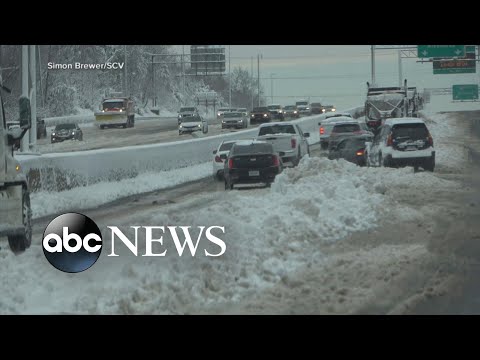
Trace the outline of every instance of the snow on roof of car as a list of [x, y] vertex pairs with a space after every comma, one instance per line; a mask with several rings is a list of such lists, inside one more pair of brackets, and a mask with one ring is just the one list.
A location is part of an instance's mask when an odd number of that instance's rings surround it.
[[329, 124], [346, 123], [358, 123], [358, 120], [354, 119], [350, 117], [344, 116], [340, 116], [336, 117], [331, 117], [321, 122], [323, 123], [325, 122]]
[[123, 98], [114, 98], [112, 99], [107, 99], [103, 101], [105, 102], [122, 102], [127, 99]]
[[271, 126], [280, 125], [294, 125], [290, 122], [286, 122], [282, 121], [283, 122], [274, 122], [264, 123], [259, 126], [259, 128]]
[[385, 124], [388, 125], [404, 124], [417, 123], [426, 123], [420, 118], [392, 118], [385, 120]]
[[253, 139], [254, 140], [239, 140], [235, 142], [235, 145], [239, 145], [246, 146], [252, 144], [261, 144], [268, 143], [265, 141], [261, 141]]

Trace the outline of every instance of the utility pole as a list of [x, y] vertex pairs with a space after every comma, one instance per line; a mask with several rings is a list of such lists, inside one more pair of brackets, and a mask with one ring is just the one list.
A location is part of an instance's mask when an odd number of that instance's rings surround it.
[[402, 57], [401, 50], [398, 50], [398, 67], [399, 83], [399, 87], [401, 87], [403, 86], [402, 81], [403, 76], [402, 71]]
[[231, 87], [232, 83], [231, 78], [231, 45], [229, 45], [229, 106], [230, 110], [232, 106], [231, 100], [231, 96], [232, 94]]
[[127, 45], [124, 45], [124, 78], [125, 96], [129, 96], [128, 84], [127, 67]]
[[29, 132], [30, 143], [29, 150], [36, 151], [37, 128], [36, 109], [36, 45], [29, 45], [29, 63], [30, 91], [29, 95], [31, 104], [31, 128]]
[[[29, 68], [28, 57], [29, 45], [22, 45], [22, 68], [21, 66], [22, 72], [22, 96], [27, 97], [29, 96], [29, 81], [28, 76]], [[24, 136], [20, 142], [20, 151], [23, 152], [28, 148], [29, 136]]]
[[271, 86], [271, 104], [275, 103], [274, 102], [273, 89], [273, 76], [276, 74], [272, 73], [270, 74]]
[[258, 92], [258, 105], [260, 108], [260, 54], [257, 54], [257, 74]]
[[253, 80], [253, 55], [251, 58], [251, 85], [252, 83], [251, 90], [251, 109], [253, 110], [254, 103], [254, 99]]
[[181, 60], [182, 68], [182, 96], [183, 94], [182, 100], [182, 104], [185, 105], [185, 100], [186, 96], [185, 91], [185, 60], [184, 62], [185, 54], [185, 49], [183, 44], [182, 47], [182, 62]]
[[154, 58], [153, 54], [151, 58], [152, 60], [152, 64], [151, 68], [152, 74], [152, 94], [153, 100], [152, 98], [153, 106], [154, 107], [156, 106], [156, 102], [155, 85], [154, 67]]
[[376, 86], [375, 83], [375, 45], [371, 45], [371, 76], [372, 86]]

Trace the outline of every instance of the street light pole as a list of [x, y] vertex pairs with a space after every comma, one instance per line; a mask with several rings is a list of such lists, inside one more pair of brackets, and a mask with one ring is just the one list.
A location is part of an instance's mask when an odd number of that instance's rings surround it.
[[258, 105], [260, 108], [260, 54], [257, 54], [257, 70], [258, 74], [257, 74], [258, 92]]
[[375, 45], [371, 45], [371, 76], [372, 86], [375, 86]]
[[231, 78], [231, 45], [229, 45], [229, 108], [231, 108], [232, 107], [231, 100], [232, 91], [231, 88], [232, 83]]
[[124, 80], [125, 92], [125, 96], [129, 97], [128, 85], [127, 68], [127, 45], [124, 45]]
[[185, 104], [185, 100], [186, 96], [185, 91], [185, 62], [184, 60], [185, 56], [185, 52], [184, 45], [182, 45], [182, 62], [181, 60], [182, 66], [182, 75], [183, 79], [182, 80], [182, 87], [183, 100], [182, 102], [184, 106]]
[[402, 75], [402, 57], [401, 50], [398, 50], [398, 67], [399, 83], [399, 87], [400, 87], [404, 86], [402, 84], [403, 73]]
[[253, 111], [254, 103], [254, 98], [253, 81], [253, 55], [251, 58], [251, 85], [252, 83], [251, 90], [251, 108]]
[[274, 102], [273, 89], [273, 77], [275, 74], [276, 73], [272, 73], [270, 74], [271, 86], [271, 104], [275, 103]]

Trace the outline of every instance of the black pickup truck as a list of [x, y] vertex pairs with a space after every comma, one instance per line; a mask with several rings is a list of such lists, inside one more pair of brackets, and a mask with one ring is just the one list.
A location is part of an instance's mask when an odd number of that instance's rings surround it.
[[250, 114], [250, 122], [251, 124], [256, 123], [263, 123], [270, 122], [272, 119], [272, 115], [268, 108], [266, 107], [254, 107]]

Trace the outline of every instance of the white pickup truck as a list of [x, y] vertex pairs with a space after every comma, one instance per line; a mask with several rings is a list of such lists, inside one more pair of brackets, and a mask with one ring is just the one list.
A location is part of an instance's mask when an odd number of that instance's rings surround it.
[[256, 139], [260, 141], [264, 141], [272, 144], [275, 151], [279, 153], [284, 163], [290, 162], [294, 166], [298, 165], [301, 158], [307, 154], [310, 155], [309, 145], [306, 139], [311, 135], [308, 133], [304, 133], [297, 124], [286, 122], [263, 123], [259, 128], [258, 134]]

